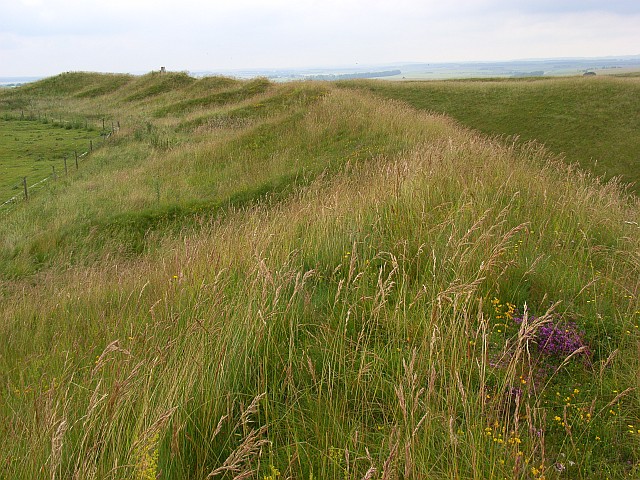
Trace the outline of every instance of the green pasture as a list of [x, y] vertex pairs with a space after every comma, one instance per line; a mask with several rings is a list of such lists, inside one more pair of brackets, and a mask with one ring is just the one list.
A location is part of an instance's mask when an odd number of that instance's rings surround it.
[[0, 119], [0, 203], [18, 194], [22, 194], [23, 188], [23, 178], [27, 176], [27, 184], [31, 185], [51, 175], [54, 167], [57, 175], [64, 175], [64, 157], [67, 157], [69, 170], [75, 169], [75, 152], [82, 153], [88, 150], [91, 140], [96, 147], [101, 138], [99, 132], [80, 129], [67, 129], [61, 126], [32, 120], [10, 120]]

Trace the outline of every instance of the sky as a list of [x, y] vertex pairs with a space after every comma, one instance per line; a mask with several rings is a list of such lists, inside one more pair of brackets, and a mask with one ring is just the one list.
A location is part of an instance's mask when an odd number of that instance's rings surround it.
[[174, 71], [228, 71], [250, 69], [341, 67], [409, 62], [490, 61], [538, 58], [640, 55], [640, 0], [213, 0], [207, 1], [185, 0], [0, 0], [0, 76], [45, 76], [67, 71], [85, 71], [141, 73], [165, 67]]

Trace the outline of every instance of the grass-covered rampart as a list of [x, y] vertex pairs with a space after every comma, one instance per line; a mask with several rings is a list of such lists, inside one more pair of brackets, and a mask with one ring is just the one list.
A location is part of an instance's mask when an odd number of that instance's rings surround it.
[[[451, 120], [355, 90], [313, 83], [269, 86], [266, 91], [238, 103], [156, 120], [151, 112], [175, 102], [172, 90], [131, 104], [127, 114], [134, 122], [75, 174], [0, 220], [0, 389], [0, 471], [8, 478], [330, 478], [633, 478], [639, 474], [640, 418], [637, 348], [640, 343], [639, 202], [614, 183], [604, 185], [534, 144], [509, 144], [466, 130]], [[187, 124], [202, 118], [220, 118], [247, 111], [247, 123]], [[106, 110], [103, 100], [73, 97], [68, 108]], [[192, 84], [179, 91], [207, 94]]]

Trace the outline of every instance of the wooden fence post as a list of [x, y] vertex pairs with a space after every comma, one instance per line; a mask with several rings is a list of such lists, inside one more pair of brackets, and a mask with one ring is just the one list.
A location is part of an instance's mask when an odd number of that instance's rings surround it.
[[90, 152], [94, 151], [93, 150], [92, 140], [90, 140]]
[[74, 151], [75, 156], [75, 160], [76, 170], [78, 170], [78, 156], [77, 151]]
[[55, 165], [52, 165], [52, 176], [55, 181], [57, 178], [55, 169]]
[[28, 192], [27, 181], [27, 177], [23, 177], [23, 182], [24, 192], [25, 200], [28, 200]]

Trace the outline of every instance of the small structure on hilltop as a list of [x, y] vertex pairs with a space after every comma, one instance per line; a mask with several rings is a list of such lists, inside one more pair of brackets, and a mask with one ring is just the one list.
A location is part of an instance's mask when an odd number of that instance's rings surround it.
[[163, 65], [160, 69], [160, 73], [166, 73], [166, 69]]

